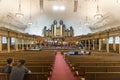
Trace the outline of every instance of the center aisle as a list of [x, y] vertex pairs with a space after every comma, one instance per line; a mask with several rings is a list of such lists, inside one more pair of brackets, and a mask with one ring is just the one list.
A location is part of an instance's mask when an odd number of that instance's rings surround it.
[[71, 71], [69, 67], [65, 61], [62, 54], [60, 53], [62, 52], [57, 52], [55, 60], [55, 62], [53, 70], [52, 75], [50, 80], [78, 80], [77, 77], [74, 76], [72, 71]]

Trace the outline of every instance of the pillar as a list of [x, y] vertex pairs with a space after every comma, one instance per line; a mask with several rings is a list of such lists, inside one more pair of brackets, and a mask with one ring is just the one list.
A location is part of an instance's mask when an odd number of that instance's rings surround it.
[[61, 24], [60, 27], [60, 34], [61, 38], [63, 36], [62, 33], [63, 35], [62, 31], [63, 29], [61, 28], [63, 28]]
[[56, 31], [57, 27], [55, 23], [54, 28], [54, 36], [56, 36]]
[[85, 50], [87, 46], [87, 44], [86, 39], [85, 41]]
[[24, 39], [22, 39], [22, 50], [24, 50]]
[[95, 50], [95, 40], [93, 40], [93, 50]]
[[109, 52], [109, 38], [106, 38], [106, 50], [108, 54]]
[[120, 36], [119, 38], [119, 55], [120, 53]]
[[19, 39], [15, 38], [15, 50], [18, 51], [18, 40]]
[[99, 39], [99, 51], [101, 51], [101, 48], [102, 44], [101, 39]]
[[2, 36], [0, 36], [0, 52], [2, 52]]
[[116, 42], [115, 44], [116, 40], [115, 38], [116, 38], [114, 35], [113, 40], [113, 50], [116, 51]]
[[26, 40], [26, 48], [28, 51], [28, 40]]
[[7, 50], [9, 54], [10, 52], [10, 37], [7, 37]]
[[91, 46], [90, 45], [90, 40], [88, 40], [88, 47], [89, 51]]
[[[81, 42], [79, 39], [78, 44], [81, 44], [82, 41]], [[76, 42], [77, 42], [77, 41], [76, 40]]]
[[30, 39], [30, 49], [32, 46], [32, 41]]
[[30, 49], [32, 46], [32, 40], [30, 40]]

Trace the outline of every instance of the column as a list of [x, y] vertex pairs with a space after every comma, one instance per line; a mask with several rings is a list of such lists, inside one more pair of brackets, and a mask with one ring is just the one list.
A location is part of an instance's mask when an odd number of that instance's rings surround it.
[[98, 40], [96, 38], [94, 44], [95, 50], [98, 50]]
[[63, 34], [62, 36], [62, 29], [63, 31], [62, 26], [61, 24], [60, 27], [60, 35], [62, 38]]
[[22, 50], [24, 50], [24, 39], [22, 39]]
[[26, 40], [26, 48], [28, 51], [28, 40]]
[[109, 52], [109, 38], [106, 38], [106, 50], [108, 54]]
[[80, 45], [82, 41], [78, 41], [78, 42]]
[[19, 39], [15, 38], [15, 50], [18, 51], [18, 40]]
[[10, 52], [10, 37], [7, 37], [7, 48], [9, 54]]
[[114, 35], [113, 40], [113, 50], [116, 51], [116, 42], [115, 44], [116, 40], [115, 38], [116, 38]]
[[86, 40], [85, 41], [85, 50], [87, 46]]
[[57, 27], [55, 23], [54, 28], [54, 36], [56, 36], [56, 27]]
[[0, 52], [2, 52], [2, 36], [0, 36]]
[[93, 40], [93, 50], [95, 50], [95, 40]]
[[88, 40], [88, 47], [89, 51], [91, 46], [90, 45], [90, 40]]
[[32, 46], [32, 41], [30, 39], [30, 49]]
[[120, 35], [119, 37], [119, 55], [120, 53]]
[[99, 51], [101, 51], [101, 48], [102, 44], [101, 39], [99, 39]]
[[[82, 41], [80, 40], [79, 39], [78, 44], [78, 45], [81, 50], [81, 47]], [[77, 42], [77, 41], [76, 40], [76, 42]]]

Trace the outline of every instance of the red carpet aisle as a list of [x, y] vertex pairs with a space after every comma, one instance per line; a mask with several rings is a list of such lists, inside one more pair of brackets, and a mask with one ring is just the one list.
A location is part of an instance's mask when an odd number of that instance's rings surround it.
[[52, 75], [50, 80], [78, 80], [73, 74], [70, 69], [66, 62], [65, 61], [62, 55], [60, 53], [62, 52], [57, 52], [56, 59], [55, 58], [55, 63]]

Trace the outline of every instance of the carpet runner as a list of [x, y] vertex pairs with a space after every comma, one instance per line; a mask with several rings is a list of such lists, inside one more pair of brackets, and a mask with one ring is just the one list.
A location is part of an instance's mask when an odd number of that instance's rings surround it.
[[53, 70], [52, 75], [50, 79], [51, 80], [77, 80], [79, 79], [75, 76], [74, 75], [67, 63], [66, 63], [62, 54], [60, 53], [62, 52], [57, 52], [55, 60], [55, 62]]

